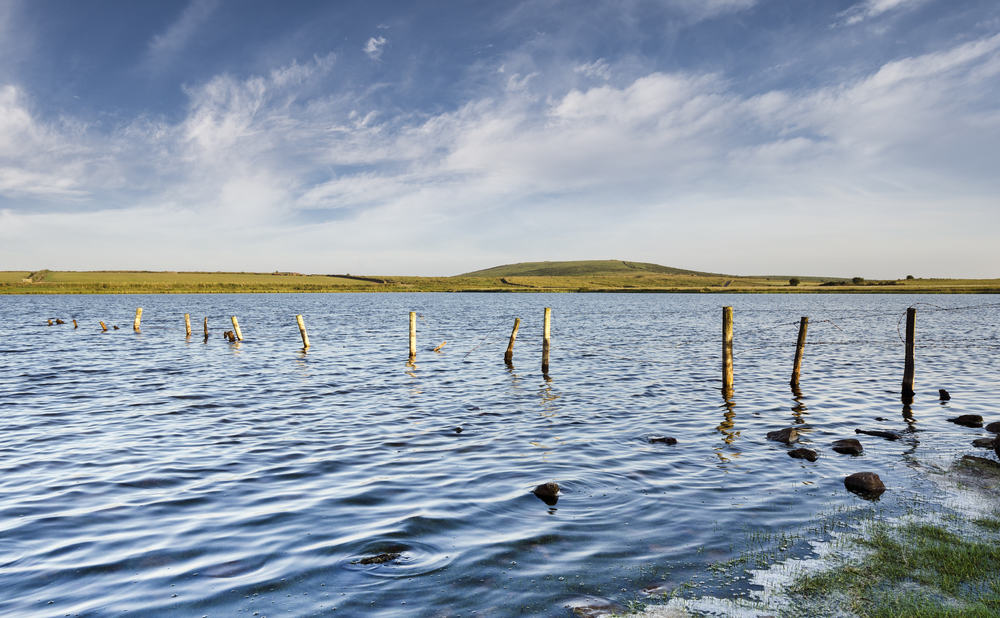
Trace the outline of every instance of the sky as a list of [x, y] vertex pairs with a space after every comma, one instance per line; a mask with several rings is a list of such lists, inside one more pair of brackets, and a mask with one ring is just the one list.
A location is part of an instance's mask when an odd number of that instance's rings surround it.
[[0, 0], [0, 270], [78, 270], [121, 269], [447, 275], [526, 260], [619, 259], [731, 274], [787, 274], [867, 277], [1000, 277], [1000, 4], [994, 0], [580, 0], [263, 2], [254, 0], [131, 1]]

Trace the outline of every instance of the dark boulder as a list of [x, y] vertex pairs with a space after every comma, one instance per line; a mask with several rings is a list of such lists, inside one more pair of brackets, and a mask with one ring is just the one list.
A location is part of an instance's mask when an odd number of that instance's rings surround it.
[[766, 434], [768, 440], [780, 442], [785, 444], [789, 444], [798, 440], [798, 431], [794, 428], [787, 428], [779, 430], [773, 431]]
[[951, 399], [951, 397], [947, 390], [943, 389], [939, 389], [939, 397], [941, 401], [947, 401]]
[[985, 430], [992, 433], [1000, 434], [1000, 422], [991, 422], [985, 426]]
[[974, 440], [973, 440], [972, 444], [974, 447], [992, 449], [996, 441], [996, 438], [979, 438]]
[[951, 419], [947, 419], [948, 421], [962, 426], [976, 428], [981, 428], [983, 425], [983, 418], [979, 415], [969, 414], [967, 415], [962, 415]]
[[815, 462], [818, 456], [815, 450], [804, 448], [799, 448], [788, 451], [788, 455], [791, 457], [801, 459], [805, 459], [811, 462]]
[[996, 454], [999, 459], [1000, 457], [1000, 435], [998, 435], [994, 442], [994, 449]]
[[836, 452], [844, 454], [857, 455], [861, 455], [863, 452], [863, 448], [861, 444], [858, 440], [851, 438], [833, 441], [832, 447]]
[[884, 438], [891, 441], [899, 440], [901, 436], [898, 434], [893, 432], [877, 430], [869, 430], [855, 429], [856, 434], [861, 434]]
[[649, 443], [653, 444], [658, 443], [669, 445], [673, 445], [677, 444], [677, 439], [672, 437], [658, 436], [650, 436], [648, 439]]
[[872, 472], [859, 472], [847, 476], [844, 480], [845, 487], [850, 491], [855, 493], [867, 499], [874, 499], [881, 495], [886, 489], [878, 475]]
[[558, 501], [558, 496], [560, 488], [558, 484], [554, 482], [547, 482], [536, 487], [532, 492], [537, 497], [550, 506], [555, 505]]

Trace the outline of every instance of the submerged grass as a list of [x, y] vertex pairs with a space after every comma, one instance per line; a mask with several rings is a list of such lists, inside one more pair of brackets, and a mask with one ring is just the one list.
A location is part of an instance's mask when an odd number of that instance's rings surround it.
[[860, 616], [884, 617], [909, 616], [1000, 616], [1000, 546], [995, 538], [983, 539], [967, 539], [936, 524], [912, 522], [895, 527], [880, 521], [866, 536], [855, 539], [860, 546], [871, 551], [863, 560], [843, 564], [829, 571], [802, 577], [791, 586], [789, 593], [794, 597], [841, 596], [850, 611]]

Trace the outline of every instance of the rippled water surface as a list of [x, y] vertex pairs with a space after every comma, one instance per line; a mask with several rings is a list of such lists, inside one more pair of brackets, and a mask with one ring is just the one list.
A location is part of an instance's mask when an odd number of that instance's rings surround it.
[[[734, 539], [748, 529], [778, 532], [827, 511], [865, 503], [843, 489], [843, 476], [863, 469], [878, 472], [889, 488], [881, 504], [890, 509], [916, 478], [918, 462], [948, 461], [984, 433], [945, 422], [962, 413], [1000, 420], [997, 298], [988, 296], [766, 295], [315, 294], [302, 295], [0, 296], [0, 529], [0, 614], [16, 614], [299, 615], [565, 615], [573, 600], [592, 595], [624, 603], [645, 586], [678, 583], [735, 554]], [[899, 402], [904, 348], [898, 334], [899, 317], [918, 302], [917, 399], [909, 410]], [[720, 395], [721, 305], [735, 307], [735, 396], [728, 407]], [[866, 450], [860, 458], [836, 454], [828, 446], [857, 428], [906, 431], [899, 442], [859, 436]], [[803, 431], [802, 443], [821, 452], [817, 463], [793, 459], [764, 433], [792, 425]], [[788, 387], [798, 318], [812, 317], [799, 398]], [[540, 371], [542, 309], [553, 307], [552, 360], [548, 379]], [[417, 365], [407, 366], [407, 313], [419, 313]], [[514, 317], [523, 318], [512, 369], [501, 360]], [[550, 507], [530, 491], [547, 480], [563, 487], [558, 503]], [[246, 341], [232, 345], [221, 337], [237, 314]], [[303, 313], [313, 347], [303, 353], [294, 315]], [[141, 334], [130, 328], [136, 306], [144, 307]], [[386, 563], [361, 564], [362, 557], [399, 553]], [[191, 313], [195, 335], [185, 340], [182, 314]], [[649, 443], [650, 436], [675, 436], [677, 445]], [[936, 389], [947, 388], [954, 399], [939, 403]], [[200, 335], [204, 315], [212, 330], [207, 342]], [[80, 322], [47, 327], [47, 317]], [[122, 329], [100, 332], [99, 319]]]

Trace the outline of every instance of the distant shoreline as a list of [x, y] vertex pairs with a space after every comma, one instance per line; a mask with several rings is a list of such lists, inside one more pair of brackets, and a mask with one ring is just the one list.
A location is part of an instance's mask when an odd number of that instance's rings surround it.
[[381, 277], [344, 274], [312, 275], [289, 273], [164, 272], [133, 271], [0, 271], [0, 294], [13, 295], [78, 294], [207, 294], [230, 293], [386, 293], [413, 292], [468, 293], [622, 293], [645, 294], [670, 293], [729, 294], [1000, 294], [1000, 279], [905, 279], [876, 281], [773, 276], [743, 277], [702, 273], [659, 273], [643, 271], [619, 273], [597, 272], [591, 274], [506, 276], [461, 275], [453, 277]]

